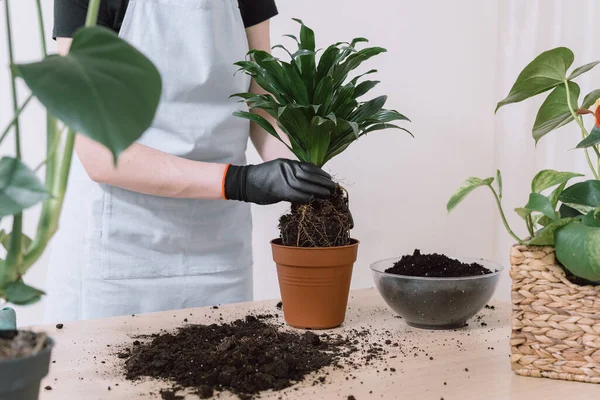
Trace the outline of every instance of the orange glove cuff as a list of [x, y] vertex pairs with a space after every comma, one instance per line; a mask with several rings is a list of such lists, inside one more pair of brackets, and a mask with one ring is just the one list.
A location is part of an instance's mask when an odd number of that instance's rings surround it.
[[231, 165], [232, 164], [227, 164], [225, 169], [224, 172], [222, 180], [222, 187], [221, 189], [222, 193], [222, 197], [224, 200], [228, 200], [228, 198], [226, 196], [225, 184], [228, 171]]

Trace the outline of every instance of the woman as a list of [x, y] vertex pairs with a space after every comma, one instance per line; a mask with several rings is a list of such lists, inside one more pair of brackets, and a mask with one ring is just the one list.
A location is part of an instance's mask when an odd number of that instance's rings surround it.
[[[281, 201], [307, 202], [313, 196], [327, 196], [336, 188], [330, 176], [317, 167], [279, 158], [288, 155], [285, 147], [259, 127], [230, 115], [243, 106], [228, 95], [239, 92], [262, 90], [246, 74], [235, 74], [234, 62], [244, 59], [249, 48], [269, 51], [269, 19], [277, 13], [273, 0], [102, 0], [98, 24], [115, 30], [154, 62], [163, 77], [163, 92], [160, 105], [152, 127], [120, 157], [117, 168], [113, 166], [110, 153], [100, 145], [84, 137], [77, 137], [76, 150], [60, 228], [53, 242], [48, 275], [47, 321], [85, 319], [250, 300], [252, 296], [251, 216], [249, 203], [272, 204]], [[67, 54], [73, 33], [84, 24], [88, 0], [55, 0], [55, 34], [60, 54]], [[248, 136], [266, 163], [244, 167]]]

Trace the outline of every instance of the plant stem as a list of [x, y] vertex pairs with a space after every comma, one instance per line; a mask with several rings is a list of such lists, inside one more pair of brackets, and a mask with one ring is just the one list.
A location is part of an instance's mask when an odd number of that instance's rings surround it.
[[[17, 271], [22, 261], [22, 221], [23, 223], [22, 212], [13, 216], [13, 224], [10, 236], [9, 246], [4, 267], [0, 272], [0, 287], [4, 286], [8, 283], [15, 281], [18, 277]], [[16, 118], [13, 123], [15, 131], [15, 150], [17, 159], [21, 159], [19, 115], [19, 108], [16, 84], [16, 76], [11, 69], [11, 86], [12, 92], [13, 108]], [[14, 62], [14, 56], [12, 42], [12, 33], [10, 19], [10, 12], [8, 0], [5, 0], [5, 12], [7, 36], [9, 60], [11, 66]]]
[[38, 172], [40, 168], [46, 164], [48, 164], [49, 165], [51, 160], [53, 159], [61, 139], [63, 132], [64, 134], [64, 129], [56, 135], [52, 143], [51, 143], [47, 153], [47, 158], [38, 164], [38, 165], [34, 170], [34, 172]]
[[90, 0], [88, 5], [88, 9], [85, 24], [86, 27], [95, 26], [97, 22], [98, 12], [99, 12], [100, 0]]
[[[571, 102], [569, 86], [567, 80], [564, 80], [566, 91], [567, 103], [571, 114], [581, 128], [582, 138], [585, 139], [589, 135], [582, 121], [576, 113]], [[591, 170], [595, 178], [599, 179], [598, 173], [594, 167], [590, 158], [589, 154], [588, 149], [584, 149], [586, 159]], [[594, 149], [597, 155], [600, 163], [600, 154], [594, 145]]]
[[[48, 188], [52, 198], [44, 202], [35, 239], [32, 242], [25, 256], [20, 273], [24, 273], [43, 253], [49, 241], [57, 230], [67, 184], [73, 152], [76, 132], [69, 128], [63, 144], [59, 146], [55, 156], [50, 159], [46, 169], [47, 173], [46, 178], [46, 187]], [[89, 0], [85, 27], [96, 26], [100, 3], [100, 0]], [[55, 119], [48, 118], [48, 146], [56, 140], [58, 140], [57, 128]], [[52, 149], [48, 148], [48, 154], [50, 154]]]
[[23, 274], [42, 255], [49, 241], [57, 230], [67, 185], [73, 153], [76, 133], [69, 128], [66, 135], [63, 146], [59, 146], [56, 156], [57, 164], [57, 179], [50, 191], [52, 198], [48, 200], [44, 203], [44, 207], [38, 227], [38, 232], [27, 253], [22, 264], [22, 269], [18, 272]]
[[16, 114], [2, 133], [0, 137], [0, 143], [2, 143], [6, 136], [10, 131], [11, 128], [16, 124], [19, 117], [22, 112], [28, 104], [33, 97], [33, 94], [30, 94], [28, 98], [25, 101], [18, 109], [15, 114]]
[[40, 33], [41, 47], [43, 55], [45, 58], [47, 55], [47, 49], [45, 37], [45, 28], [42, 9], [41, 4], [41, 0], [36, 0], [37, 12], [39, 28]]
[[[17, 89], [16, 84], [16, 77], [11, 68], [11, 86], [12, 92], [13, 110], [16, 117], [14, 122], [15, 134], [16, 158], [21, 159], [20, 131], [18, 114], [19, 110]], [[7, 0], [5, 0], [5, 9], [6, 23], [7, 37], [9, 61], [10, 65], [14, 65], [14, 56], [12, 40], [12, 35], [9, 4]]]
[[523, 240], [518, 237], [512, 230], [509, 225], [506, 219], [506, 217], [502, 207], [501, 202], [498, 195], [496, 191], [491, 185], [487, 185], [492, 192], [496, 201], [500, 214], [503, 223], [505, 227], [508, 232], [519, 244], [523, 244]]
[[532, 215], [528, 215], [526, 219], [526, 222], [527, 228], [531, 238], [533, 238], [535, 235], [533, 228], [533, 222], [531, 216]]

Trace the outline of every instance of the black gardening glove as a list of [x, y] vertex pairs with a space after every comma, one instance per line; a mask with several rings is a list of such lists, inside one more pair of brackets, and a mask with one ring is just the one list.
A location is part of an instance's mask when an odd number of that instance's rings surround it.
[[332, 181], [330, 175], [314, 165], [285, 159], [279, 159], [258, 165], [238, 166], [230, 165], [227, 171], [224, 184], [225, 197], [230, 200], [235, 200], [264, 205], [274, 204], [283, 201], [305, 204], [309, 202], [313, 196], [323, 198], [330, 196], [336, 190], [337, 184]]

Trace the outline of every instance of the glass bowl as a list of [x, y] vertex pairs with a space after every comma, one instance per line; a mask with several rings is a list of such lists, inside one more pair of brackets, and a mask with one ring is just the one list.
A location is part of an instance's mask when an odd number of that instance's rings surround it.
[[465, 263], [477, 263], [494, 272], [490, 274], [465, 277], [418, 277], [392, 274], [383, 272], [394, 265], [401, 258], [392, 258], [379, 261], [370, 266], [377, 289], [390, 308], [405, 320], [408, 325], [418, 328], [427, 329], [456, 329], [466, 325], [466, 321], [478, 313], [487, 303], [494, 293], [504, 268], [497, 263], [483, 259], [458, 257], [454, 258]]

